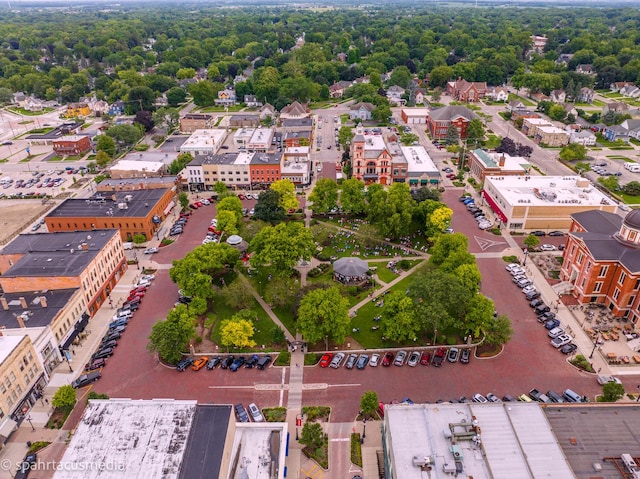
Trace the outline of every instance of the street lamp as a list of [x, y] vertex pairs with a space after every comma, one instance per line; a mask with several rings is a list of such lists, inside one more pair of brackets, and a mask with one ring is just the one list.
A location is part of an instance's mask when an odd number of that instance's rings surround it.
[[363, 432], [361, 440], [361, 444], [363, 444], [366, 437], [366, 417], [363, 412]]
[[640, 400], [640, 385], [637, 386], [637, 387], [639, 391], [639, 393], [636, 398], [636, 402], [637, 404]]
[[32, 429], [32, 431], [35, 431], [36, 430], [34, 426], [33, 425], [30, 415], [25, 419], [28, 421]]
[[523, 252], [524, 256], [523, 266], [527, 264], [526, 263], [527, 257], [529, 253], [528, 248], [525, 248]]
[[594, 340], [594, 343], [593, 348], [589, 357], [589, 359], [592, 359], [593, 357], [598, 344], [599, 334], [600, 336], [600, 331], [598, 331]]

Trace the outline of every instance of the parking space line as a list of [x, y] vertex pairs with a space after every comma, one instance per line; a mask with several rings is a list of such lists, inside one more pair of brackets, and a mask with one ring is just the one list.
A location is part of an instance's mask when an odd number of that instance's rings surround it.
[[315, 479], [321, 479], [323, 471], [322, 470], [317, 464], [314, 464], [310, 469], [306, 470], [303, 468], [301, 468], [301, 472], [307, 477], [311, 477]]
[[349, 383], [345, 384], [330, 384], [329, 387], [359, 387], [363, 384], [357, 383]]

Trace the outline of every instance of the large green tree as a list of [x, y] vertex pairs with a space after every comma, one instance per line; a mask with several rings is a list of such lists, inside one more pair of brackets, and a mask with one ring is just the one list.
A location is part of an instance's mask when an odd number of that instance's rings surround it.
[[399, 291], [394, 291], [385, 298], [384, 305], [381, 315], [381, 327], [383, 335], [390, 340], [400, 343], [414, 339], [421, 331], [421, 326], [415, 314], [415, 309], [412, 299]]
[[350, 322], [349, 313], [349, 301], [341, 295], [339, 289], [335, 286], [328, 289], [315, 289], [306, 294], [302, 299], [298, 310], [297, 329], [309, 343], [315, 343], [322, 340], [329, 341], [339, 344], [343, 343], [349, 331]]
[[395, 183], [386, 191], [381, 188], [376, 189], [370, 196], [366, 209], [368, 220], [377, 227], [382, 236], [396, 239], [407, 234], [411, 227], [411, 221], [415, 203], [411, 196], [410, 190], [408, 185], [404, 183]]
[[295, 190], [295, 186], [290, 180], [286, 179], [274, 181], [270, 186], [270, 189], [276, 191], [280, 196], [280, 206], [287, 212], [298, 209], [299, 203], [296, 197]]
[[316, 248], [311, 232], [302, 223], [292, 222], [290, 223], [281, 223], [275, 226], [267, 226], [258, 233], [251, 242], [251, 250], [255, 252], [251, 261], [257, 266], [271, 265], [275, 269], [278, 276], [287, 276], [291, 274], [291, 269], [302, 259], [309, 260]]
[[255, 333], [252, 319], [255, 318], [255, 312], [246, 309], [235, 314], [229, 319], [221, 321], [220, 336], [221, 344], [227, 348], [231, 346], [243, 348], [250, 347], [254, 347], [257, 343], [252, 339]]
[[365, 199], [364, 188], [365, 186], [363, 182], [355, 178], [351, 178], [342, 182], [340, 196], [340, 204], [343, 211], [350, 214], [362, 214], [365, 210]]
[[150, 352], [158, 354], [161, 359], [171, 364], [176, 364], [181, 358], [183, 352], [188, 351], [188, 343], [195, 335], [196, 330], [195, 323], [195, 317], [192, 311], [185, 305], [180, 304], [168, 312], [166, 320], [159, 321], [153, 326], [147, 347]]
[[259, 220], [271, 223], [275, 223], [284, 219], [286, 215], [284, 208], [280, 204], [280, 194], [274, 190], [270, 189], [260, 193], [258, 201], [254, 208], [254, 217]]
[[318, 179], [314, 188], [308, 198], [311, 203], [310, 209], [315, 213], [326, 213], [328, 212], [337, 206], [338, 194], [338, 185], [334, 180], [327, 178]]

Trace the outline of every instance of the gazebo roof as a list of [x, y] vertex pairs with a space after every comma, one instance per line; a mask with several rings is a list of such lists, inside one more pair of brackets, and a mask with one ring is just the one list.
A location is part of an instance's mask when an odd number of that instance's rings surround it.
[[368, 263], [360, 258], [352, 257], [344, 257], [337, 260], [333, 263], [334, 271], [339, 274], [348, 277], [356, 277], [361, 276], [366, 273], [369, 269]]
[[242, 243], [243, 239], [238, 235], [232, 235], [225, 241], [230, 245], [237, 245], [241, 243]]

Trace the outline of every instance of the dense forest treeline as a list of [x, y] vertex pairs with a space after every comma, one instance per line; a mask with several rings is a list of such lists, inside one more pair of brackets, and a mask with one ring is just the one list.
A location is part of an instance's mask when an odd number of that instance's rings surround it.
[[[527, 9], [453, 8], [449, 9], [398, 7], [300, 9], [279, 7], [211, 8], [188, 9], [163, 5], [118, 11], [83, 9], [26, 11], [4, 15], [0, 23], [0, 102], [6, 102], [11, 93], [21, 91], [48, 100], [74, 101], [91, 92], [111, 102], [120, 99], [129, 100], [132, 108], [148, 108], [155, 97], [163, 94], [179, 100], [178, 90], [198, 74], [206, 80], [186, 86], [201, 105], [212, 102], [217, 92], [243, 72], [247, 78], [235, 84], [238, 98], [250, 93], [279, 107], [293, 99], [310, 100], [328, 98], [331, 83], [394, 72], [389, 82], [406, 88], [412, 77], [430, 78], [430, 87], [444, 86], [447, 80], [460, 77], [499, 86], [509, 80], [543, 91], [561, 87], [596, 86], [607, 87], [611, 81], [637, 81], [640, 70], [640, 12], [634, 9]], [[548, 36], [545, 52], [531, 54], [532, 34]], [[594, 78], [573, 72], [578, 64], [592, 64], [598, 74]], [[566, 65], [555, 62], [560, 54], [573, 54]]]

